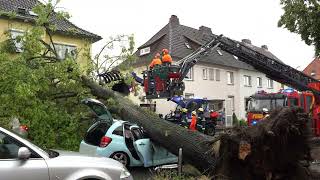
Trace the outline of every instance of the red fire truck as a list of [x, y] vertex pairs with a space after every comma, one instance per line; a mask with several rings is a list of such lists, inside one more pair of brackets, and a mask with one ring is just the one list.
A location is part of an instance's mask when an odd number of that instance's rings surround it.
[[[247, 110], [247, 121], [248, 125], [255, 125], [259, 121], [264, 118], [265, 114], [264, 110], [271, 111], [279, 107], [299, 107], [303, 108], [306, 113], [310, 113], [311, 112], [314, 99], [313, 93], [309, 92], [299, 92], [291, 88], [281, 90], [277, 93], [268, 93], [264, 91], [259, 91], [255, 94], [251, 96], [248, 101]], [[312, 122], [310, 126], [318, 124], [316, 122]], [[312, 129], [316, 129], [315, 125]], [[312, 118], [315, 119], [317, 118]]]

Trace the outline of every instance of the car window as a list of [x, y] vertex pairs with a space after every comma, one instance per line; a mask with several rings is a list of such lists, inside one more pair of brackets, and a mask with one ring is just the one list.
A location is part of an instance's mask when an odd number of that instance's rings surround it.
[[120, 126], [113, 131], [112, 134], [116, 135], [123, 136], [123, 126], [122, 125]]
[[142, 133], [140, 129], [138, 128], [133, 128], [131, 131], [135, 140], [143, 139], [144, 138]]
[[94, 145], [95, 146], [99, 146], [101, 138], [105, 135], [107, 131], [110, 127], [109, 123], [105, 122], [98, 122], [89, 129], [85, 136], [84, 141], [88, 144]]
[[[0, 132], [0, 159], [17, 159], [18, 157], [18, 152], [20, 147], [25, 147], [24, 145], [13, 138], [4, 133]], [[31, 158], [39, 158], [39, 156], [33, 152], [32, 151]]]

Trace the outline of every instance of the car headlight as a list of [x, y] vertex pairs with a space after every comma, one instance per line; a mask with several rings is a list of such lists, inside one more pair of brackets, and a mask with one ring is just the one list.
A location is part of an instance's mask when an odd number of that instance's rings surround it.
[[125, 168], [126, 169], [123, 169], [120, 175], [120, 179], [125, 179], [131, 177], [131, 175], [129, 171]]

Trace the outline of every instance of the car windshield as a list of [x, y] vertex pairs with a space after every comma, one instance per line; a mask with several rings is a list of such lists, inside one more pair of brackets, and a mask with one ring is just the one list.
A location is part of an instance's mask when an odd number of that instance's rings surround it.
[[[25, 141], [26, 141], [30, 144], [28, 145], [33, 147], [32, 148], [37, 150], [41, 152], [49, 157], [50, 157], [49, 153], [48, 153], [44, 150], [36, 145], [28, 139], [27, 139], [23, 137], [19, 136], [21, 138]], [[15, 134], [15, 133], [11, 131], [11, 132]]]
[[59, 156], [59, 153], [58, 152], [53, 150], [48, 149], [44, 151], [48, 154], [49, 158], [54, 158]]
[[255, 99], [253, 98], [249, 100], [248, 106], [248, 110], [249, 112], [254, 111], [262, 111], [263, 107], [269, 110], [277, 109], [276, 108], [285, 106], [285, 100], [284, 98], [272, 99]]
[[50, 158], [54, 158], [59, 156], [59, 153], [53, 150], [47, 149], [45, 149], [45, 150], [39, 147], [33, 143], [29, 140], [22, 137], [20, 138], [22, 138], [26, 141], [32, 145], [32, 148], [36, 149], [46, 155]]

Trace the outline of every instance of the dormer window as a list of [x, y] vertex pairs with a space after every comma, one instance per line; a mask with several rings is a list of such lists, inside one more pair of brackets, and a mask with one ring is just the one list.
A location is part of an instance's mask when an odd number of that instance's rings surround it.
[[150, 53], [150, 47], [145, 47], [147, 48], [140, 49], [140, 56], [142, 56]]
[[27, 15], [27, 10], [24, 8], [18, 8], [17, 11], [18, 14], [23, 15]]
[[315, 71], [312, 71], [311, 74], [311, 76], [315, 76], [316, 75]]

